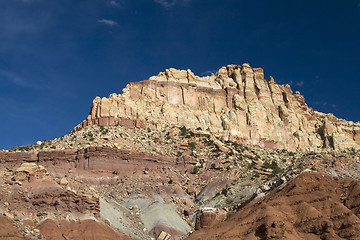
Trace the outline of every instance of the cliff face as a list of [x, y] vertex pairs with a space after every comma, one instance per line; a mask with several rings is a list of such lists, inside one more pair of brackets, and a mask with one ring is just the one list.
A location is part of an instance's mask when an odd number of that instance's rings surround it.
[[88, 118], [76, 127], [75, 129], [96, 125], [105, 126], [118, 124], [129, 127], [141, 127], [160, 128], [168, 126], [183, 126], [194, 129], [200, 128], [208, 130], [225, 140], [230, 140], [242, 143], [249, 143], [274, 148], [285, 148], [291, 150], [299, 148], [313, 149], [327, 147], [339, 150], [347, 148], [359, 148], [360, 142], [360, 123], [355, 123], [336, 118], [331, 114], [326, 114], [315, 111], [306, 105], [304, 98], [299, 92], [293, 93], [289, 85], [284, 86], [276, 84], [272, 76], [268, 80], [264, 79], [263, 68], [252, 68], [247, 64], [241, 65], [230, 65], [219, 69], [217, 73], [206, 77], [195, 76], [190, 70], [183, 70], [169, 69], [143, 81], [131, 83], [123, 90], [123, 94], [112, 94], [107, 98], [95, 98]]

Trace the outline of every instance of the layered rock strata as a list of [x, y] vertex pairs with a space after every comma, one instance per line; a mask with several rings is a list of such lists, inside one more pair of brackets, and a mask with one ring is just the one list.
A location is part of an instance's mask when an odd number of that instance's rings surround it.
[[298, 149], [313, 149], [327, 147], [339, 150], [350, 148], [359, 148], [360, 140], [360, 122], [355, 123], [336, 118], [331, 114], [326, 114], [315, 111], [306, 105], [304, 97], [298, 92], [293, 93], [289, 85], [282, 85], [276, 84], [273, 78], [265, 79], [263, 69], [259, 68], [251, 68], [248, 63], [241, 65], [230, 65], [220, 68], [214, 75], [203, 77], [196, 76], [189, 70], [177, 70], [172, 68], [158, 74], [143, 81], [128, 84], [121, 94], [112, 94], [107, 98], [95, 97], [88, 118], [75, 128], [76, 129], [97, 125], [101, 126], [116, 125], [121, 125], [129, 127], [139, 127], [162, 128], [166, 126], [183, 126], [194, 129], [208, 129], [223, 139], [275, 148]]
[[67, 167], [82, 170], [100, 170], [113, 171], [119, 169], [125, 170], [135, 168], [140, 165], [142, 169], [145, 163], [147, 167], [154, 167], [158, 164], [171, 166], [176, 164], [185, 165], [191, 165], [195, 164], [190, 159], [182, 158], [178, 159], [174, 157], [163, 155], [157, 155], [149, 153], [129, 150], [123, 150], [105, 147], [96, 147], [95, 146], [77, 150], [61, 150], [32, 152], [0, 152], [0, 163], [3, 163], [9, 166], [16, 165], [23, 162], [35, 162], [47, 167], [53, 167], [60, 166], [63, 168]]

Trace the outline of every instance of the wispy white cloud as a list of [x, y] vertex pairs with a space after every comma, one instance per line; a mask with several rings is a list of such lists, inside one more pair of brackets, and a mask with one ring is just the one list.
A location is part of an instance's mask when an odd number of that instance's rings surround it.
[[97, 20], [98, 23], [101, 23], [111, 27], [114, 27], [119, 25], [116, 21], [105, 19], [100, 19], [102, 20]]
[[192, 1], [193, 0], [154, 0], [154, 2], [159, 4], [163, 7], [167, 9], [174, 7], [174, 6], [179, 4], [183, 4], [183, 5], [188, 3]]
[[121, 3], [117, 1], [113, 0], [111, 0], [110, 2], [109, 0], [109, 5], [113, 6], [114, 7], [120, 8], [124, 8], [124, 5], [121, 1]]
[[4, 70], [0, 70], [0, 80], [3, 79], [9, 82], [14, 85], [21, 87], [28, 88], [36, 89], [37, 90], [42, 89], [45, 87], [40, 85], [26, 80], [18, 75], [8, 71]]
[[297, 81], [295, 85], [301, 87], [304, 85], [304, 81], [299, 81], [298, 83]]

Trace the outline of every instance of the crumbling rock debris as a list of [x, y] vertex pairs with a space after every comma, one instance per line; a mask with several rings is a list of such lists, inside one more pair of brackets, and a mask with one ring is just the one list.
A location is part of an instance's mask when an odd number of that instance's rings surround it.
[[157, 238], [157, 240], [170, 240], [171, 236], [171, 235], [163, 231], [161, 231], [161, 232]]
[[207, 228], [212, 227], [212, 226], [225, 220], [227, 215], [225, 211], [221, 209], [210, 208], [208, 207], [206, 208], [204, 208], [200, 209], [196, 216], [195, 226], [195, 230], [198, 230], [202, 228]]

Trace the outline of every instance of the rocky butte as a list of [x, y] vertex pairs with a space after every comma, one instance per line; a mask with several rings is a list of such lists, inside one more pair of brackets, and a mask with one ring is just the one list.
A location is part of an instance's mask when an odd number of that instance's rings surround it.
[[358, 149], [360, 142], [360, 122], [356, 123], [339, 119], [331, 114], [327, 114], [316, 111], [306, 105], [304, 97], [298, 92], [293, 93], [289, 85], [278, 85], [272, 77], [266, 80], [262, 68], [252, 68], [248, 63], [241, 65], [230, 65], [220, 68], [214, 75], [203, 77], [196, 76], [189, 70], [178, 70], [171, 68], [151, 77], [147, 80], [128, 84], [121, 94], [112, 94], [107, 98], [95, 97], [88, 118], [77, 126], [76, 130], [96, 125], [100, 126], [119, 125], [130, 127], [161, 129], [167, 126], [183, 126], [187, 128], [208, 130], [221, 139], [263, 146], [272, 148], [294, 150], [299, 149], [315, 150], [319, 148], [331, 148], [337, 150], [352, 148]]

